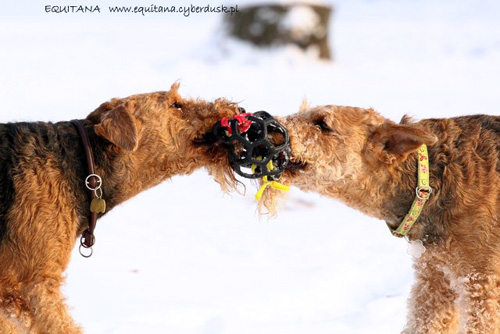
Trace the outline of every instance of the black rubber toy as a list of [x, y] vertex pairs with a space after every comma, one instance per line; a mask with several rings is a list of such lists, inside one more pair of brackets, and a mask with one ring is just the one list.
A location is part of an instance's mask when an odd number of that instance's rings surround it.
[[[252, 123], [246, 131], [240, 131], [238, 128], [239, 120], [234, 118], [229, 120], [230, 131], [218, 121], [213, 128], [213, 134], [229, 148], [229, 162], [233, 170], [238, 174], [246, 178], [254, 179], [266, 176], [269, 181], [278, 180], [285, 168], [290, 158], [290, 142], [288, 132], [285, 127], [281, 124], [268, 113], [264, 111], [260, 111], [253, 114], [246, 114], [245, 118]], [[272, 169], [268, 168], [269, 161], [272, 161]]]

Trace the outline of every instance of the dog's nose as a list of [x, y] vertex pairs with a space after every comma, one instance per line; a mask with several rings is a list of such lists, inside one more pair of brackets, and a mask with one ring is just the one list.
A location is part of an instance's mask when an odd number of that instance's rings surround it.
[[246, 110], [242, 107], [238, 107], [240, 113], [246, 113]]

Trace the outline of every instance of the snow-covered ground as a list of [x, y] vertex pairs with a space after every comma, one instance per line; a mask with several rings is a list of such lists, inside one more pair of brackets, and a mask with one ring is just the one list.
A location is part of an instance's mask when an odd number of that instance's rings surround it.
[[[193, 14], [187, 17], [177, 14], [106, 14], [107, 5], [152, 5], [131, 0], [97, 0], [101, 14], [45, 14], [45, 2], [24, 0], [1, 5], [0, 17], [0, 121], [33, 120], [64, 120], [85, 116], [102, 102], [116, 96], [168, 89], [175, 80], [182, 81], [181, 94], [211, 99], [221, 96], [240, 102], [248, 111], [264, 110], [282, 116], [296, 111], [304, 97], [312, 104], [333, 104], [372, 107], [396, 121], [406, 112], [418, 118], [443, 117], [475, 113], [500, 114], [500, 1], [450, 0], [336, 0], [330, 36], [336, 62], [320, 62], [291, 48], [261, 52], [220, 35], [221, 14]], [[97, 242], [93, 258], [83, 259], [75, 252], [67, 274], [65, 291], [75, 319], [91, 334], [181, 333], [192, 334], [398, 333], [405, 322], [406, 302], [413, 277], [406, 241], [391, 237], [384, 223], [365, 216], [334, 201], [292, 188], [286, 208], [273, 221], [258, 217], [253, 197], [256, 187], [247, 186], [247, 195], [224, 195], [203, 170], [190, 176], [176, 177], [118, 207], [97, 223]], [[63, 0], [52, 5], [80, 5]], [[204, 5], [208, 2], [192, 0], [193, 4]], [[168, 5], [180, 5], [184, 2], [172, 1]], [[252, 2], [234, 1], [241, 6]]]

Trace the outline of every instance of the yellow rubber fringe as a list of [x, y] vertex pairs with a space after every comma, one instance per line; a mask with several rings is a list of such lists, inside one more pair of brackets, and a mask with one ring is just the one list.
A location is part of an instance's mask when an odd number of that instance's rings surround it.
[[[290, 187], [286, 185], [280, 183], [276, 181], [268, 181], [267, 176], [264, 176], [263, 179], [264, 182], [258, 191], [255, 196], [255, 198], [258, 202], [260, 200], [265, 190], [268, 186], [272, 186], [271, 187], [281, 191], [288, 192], [290, 189]], [[274, 168], [272, 160], [270, 160], [267, 165], [267, 169], [271, 172]], [[256, 165], [252, 165], [251, 170], [252, 168], [252, 172], [255, 172]], [[260, 159], [262, 159], [261, 156]]]

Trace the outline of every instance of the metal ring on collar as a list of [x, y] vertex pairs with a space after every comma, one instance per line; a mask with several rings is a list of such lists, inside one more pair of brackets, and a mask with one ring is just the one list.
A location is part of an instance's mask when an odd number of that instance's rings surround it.
[[[432, 193], [432, 188], [429, 186], [424, 186], [422, 187], [417, 187], [416, 190], [416, 195], [418, 199], [423, 200], [427, 200], [430, 196]], [[421, 192], [425, 192], [426, 194], [426, 196], [425, 197], [421, 195]]]
[[[86, 258], [90, 258], [93, 254], [93, 250], [92, 247], [85, 247], [85, 246], [81, 244], [79, 247], [79, 251], [80, 255]], [[89, 251], [87, 252], [89, 253], [85, 253], [84, 249]]]
[[[85, 184], [88, 189], [92, 191], [96, 191], [96, 190], [101, 188], [102, 184], [102, 179], [99, 175], [95, 174], [91, 174], [87, 176], [85, 180]], [[92, 177], [96, 177], [97, 179], [97, 186], [94, 188], [90, 187], [90, 178]]]

